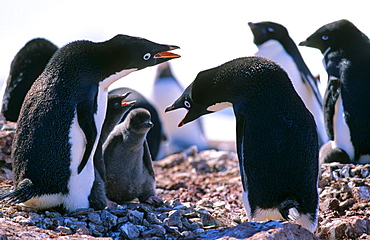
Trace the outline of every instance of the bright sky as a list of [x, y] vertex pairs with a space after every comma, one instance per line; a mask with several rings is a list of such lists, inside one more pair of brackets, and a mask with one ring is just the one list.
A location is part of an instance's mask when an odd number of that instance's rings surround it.
[[[326, 23], [345, 18], [351, 21], [361, 30], [370, 36], [370, 27], [367, 1], [317, 0], [304, 1], [292, 0], [279, 1], [273, 0], [229, 0], [225, 1], [203, 0], [141, 0], [136, 1], [122, 0], [87, 1], [71, 0], [0, 0], [0, 84], [7, 78], [10, 64], [15, 55], [24, 44], [33, 38], [40, 37], [46, 38], [60, 47], [74, 40], [85, 39], [95, 41], [105, 41], [118, 34], [124, 34], [142, 37], [158, 43], [177, 45], [182, 48], [174, 52], [183, 56], [170, 62], [175, 75], [184, 87], [191, 83], [199, 71], [214, 67], [238, 57], [252, 55], [257, 51], [247, 22], [274, 21], [285, 26], [296, 43], [304, 40], [317, 29]], [[141, 86], [151, 86], [155, 73], [156, 67], [151, 67], [134, 73], [118, 81], [114, 86], [128, 86], [137, 88], [145, 94], [151, 89]], [[308, 65], [315, 75], [321, 70], [321, 56], [320, 51], [304, 47], [299, 47]]]

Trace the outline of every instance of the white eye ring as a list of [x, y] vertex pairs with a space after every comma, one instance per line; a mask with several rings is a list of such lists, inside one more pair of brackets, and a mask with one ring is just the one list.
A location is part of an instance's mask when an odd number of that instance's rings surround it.
[[270, 27], [266, 29], [270, 32], [274, 32], [274, 28]]
[[150, 53], [146, 53], [143, 57], [144, 60], [149, 60], [151, 56], [151, 54]]
[[323, 35], [322, 38], [322, 40], [326, 40], [325, 41], [329, 39], [329, 37], [325, 35]]
[[184, 102], [185, 107], [190, 108], [191, 106], [190, 102], [186, 100]]

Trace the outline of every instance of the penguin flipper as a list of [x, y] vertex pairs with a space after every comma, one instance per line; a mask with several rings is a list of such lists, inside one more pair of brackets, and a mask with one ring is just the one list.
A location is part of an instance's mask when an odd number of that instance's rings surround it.
[[237, 141], [237, 153], [239, 157], [239, 163], [241, 178], [243, 186], [243, 190], [246, 191], [248, 190], [247, 178], [245, 170], [244, 153], [244, 117], [240, 115], [236, 115], [236, 119], [237, 127], [236, 125], [237, 131]]
[[26, 178], [22, 181], [19, 184], [14, 191], [9, 192], [0, 196], [0, 202], [8, 204], [16, 204], [25, 202], [37, 195], [35, 190], [34, 192], [34, 186], [31, 180]]
[[324, 104], [323, 108], [324, 112], [325, 127], [330, 140], [334, 140], [334, 130], [333, 126], [335, 110], [336, 101], [337, 101], [340, 94], [340, 88], [341, 84], [340, 79], [332, 77], [329, 77], [328, 84], [325, 93], [324, 100]]
[[86, 145], [84, 154], [78, 167], [78, 173], [79, 175], [84, 168], [88, 161], [91, 154], [98, 134], [97, 131], [95, 123], [93, 111], [95, 106], [95, 102], [93, 101], [84, 101], [82, 102], [77, 104], [77, 119], [80, 126], [85, 135], [86, 141]]
[[152, 160], [148, 145], [147, 140], [145, 140], [143, 146], [144, 144], [144, 149], [143, 162], [145, 166], [148, 170], [151, 175], [155, 178], [155, 175], [152, 163]]

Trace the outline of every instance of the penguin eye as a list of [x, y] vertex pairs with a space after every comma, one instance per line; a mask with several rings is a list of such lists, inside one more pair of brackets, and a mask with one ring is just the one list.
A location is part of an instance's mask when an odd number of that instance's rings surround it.
[[274, 32], [274, 28], [270, 27], [267, 28], [268, 32]]
[[115, 103], [114, 106], [115, 108], [119, 108], [120, 104], [119, 103]]
[[184, 102], [185, 107], [190, 108], [191, 106], [190, 102], [186, 100]]
[[151, 54], [150, 53], [146, 53], [143, 57], [144, 60], [149, 60], [151, 56]]
[[330, 38], [326, 35], [324, 35], [320, 38], [323, 38], [321, 39], [325, 41], [329, 39]]

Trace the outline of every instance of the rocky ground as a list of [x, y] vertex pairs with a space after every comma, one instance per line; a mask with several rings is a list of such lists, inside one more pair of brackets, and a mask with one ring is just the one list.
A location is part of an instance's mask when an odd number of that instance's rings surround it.
[[[314, 235], [297, 225], [285, 222], [275, 221], [260, 223], [247, 222], [241, 199], [241, 184], [236, 153], [232, 152], [209, 150], [198, 153], [194, 147], [182, 153], [173, 155], [154, 163], [157, 179], [158, 195], [166, 201], [163, 206], [152, 206], [135, 202], [116, 207], [98, 211], [91, 209], [81, 209], [71, 214], [63, 215], [54, 211], [36, 211], [19, 206], [1, 205], [0, 216], [0, 239], [34, 239], [39, 238], [84, 239], [237, 239], [370, 239], [370, 165], [347, 165], [334, 163], [323, 165], [319, 183], [320, 191], [320, 203], [319, 226]], [[11, 142], [15, 132], [9, 129], [15, 126], [7, 125], [0, 133], [0, 193], [9, 191], [12, 186], [12, 179], [10, 152]]]

